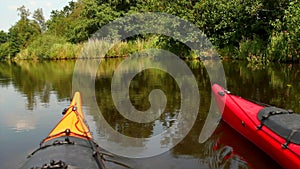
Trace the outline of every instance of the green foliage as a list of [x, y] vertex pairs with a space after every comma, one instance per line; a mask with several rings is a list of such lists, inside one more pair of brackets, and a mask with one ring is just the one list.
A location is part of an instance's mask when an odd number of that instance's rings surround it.
[[8, 34], [8, 40], [9, 48], [8, 55], [12, 57], [14, 57], [21, 49], [25, 49], [28, 45], [36, 36], [40, 34], [41, 31], [39, 25], [34, 21], [29, 19], [30, 12], [24, 6], [20, 6], [22, 7], [18, 8], [20, 19], [17, 23], [10, 28]]
[[9, 56], [9, 50], [10, 44], [7, 42], [3, 43], [1, 43], [0, 46], [0, 60], [3, 60], [8, 58]]
[[112, 49], [108, 51], [106, 57], [116, 57], [129, 56], [129, 54], [132, 54], [136, 52], [139, 52], [145, 49], [148, 49], [154, 46], [152, 46], [152, 42], [153, 41], [149, 40], [138, 39], [134, 41], [127, 41], [121, 42], [112, 47]]
[[50, 50], [50, 54], [48, 59], [75, 59], [79, 54], [81, 50], [81, 45], [77, 45], [66, 42], [67, 43], [59, 44], [57, 43], [52, 45], [51, 49]]
[[46, 26], [45, 19], [44, 17], [42, 8], [38, 8], [40, 9], [35, 10], [32, 17], [34, 17], [32, 18], [36, 21], [40, 28], [42, 32], [46, 31]]
[[[185, 45], [181, 42], [177, 41], [179, 40], [174, 40], [173, 38], [162, 36], [158, 36], [158, 40], [156, 41], [155, 42], [155, 47], [170, 51], [178, 56], [183, 58], [184, 57], [191, 57], [193, 56], [191, 55], [190, 54], [190, 49]], [[197, 57], [194, 55], [193, 57], [195, 57]]]
[[287, 39], [288, 37], [286, 33], [281, 32], [279, 33], [275, 33], [271, 36], [270, 41], [270, 42], [268, 45], [268, 55], [267, 55], [269, 60], [278, 61], [287, 61], [288, 59], [288, 54], [289, 56], [288, 50], [288, 46]]
[[290, 3], [288, 8], [285, 13], [284, 19], [286, 20], [287, 32], [286, 32], [288, 36], [288, 42], [289, 52], [292, 56], [296, 55], [298, 60], [299, 59], [300, 51], [300, 24], [299, 26], [300, 20], [300, 1], [298, 0], [294, 0], [294, 1]]
[[261, 39], [255, 37], [252, 41], [252, 39], [247, 39], [240, 42], [239, 47], [238, 58], [243, 59], [247, 59], [249, 60], [262, 58], [261, 59], [265, 56], [265, 50], [266, 42]]
[[258, 0], [247, 0], [243, 1], [237, 0], [233, 0], [229, 1], [225, 0], [210, 0], [206, 1], [197, 2], [195, 6], [195, 10], [198, 15], [195, 23], [199, 28], [205, 32], [208, 37], [212, 40], [213, 44], [220, 48], [222, 48], [228, 45], [236, 45], [241, 41], [243, 37], [250, 37], [257, 33], [262, 24], [260, 20], [257, 17], [258, 12], [262, 7], [262, 3]]
[[6, 58], [9, 54], [9, 43], [7, 42], [8, 40], [8, 34], [6, 32], [2, 31], [0, 31], [0, 60], [6, 59]]
[[0, 44], [4, 43], [8, 40], [8, 36], [7, 33], [2, 30], [0, 32]]
[[273, 22], [272, 23], [275, 29], [274, 30], [272, 36], [270, 36], [270, 42], [268, 45], [268, 56], [270, 60], [278, 61], [283, 62], [299, 61], [300, 57], [300, 25], [299, 27], [300, 19], [300, 1], [298, 0], [294, 0], [289, 3], [287, 8], [284, 11], [284, 16], [282, 21], [278, 19]]
[[[33, 58], [39, 59], [70, 58], [75, 57], [83, 44], [98, 30], [103, 26], [119, 17], [138, 12], [162, 12], [174, 15], [187, 20], [193, 23], [202, 31], [206, 34], [224, 58], [232, 57], [236, 59], [257, 60], [265, 59], [284, 62], [300, 60], [300, 29], [299, 25], [300, 21], [300, 4], [299, 0], [213, 0], [198, 1], [192, 0], [188, 1], [176, 0], [171, 1], [161, 0], [153, 0], [149, 1], [135, 0], [130, 1], [118, 0], [79, 0], [75, 2], [72, 1], [61, 10], [55, 10], [51, 12], [51, 16], [49, 20], [45, 21], [42, 10], [38, 9], [33, 12], [32, 19], [29, 19], [31, 15], [30, 11], [23, 6], [18, 9], [20, 20], [10, 28], [7, 35], [4, 31], [0, 32], [0, 58], [14, 58], [18, 53], [18, 58], [28, 59]], [[190, 41], [195, 36], [186, 34], [184, 42], [179, 42], [172, 38], [159, 35], [138, 35], [135, 37], [128, 38], [126, 42], [122, 42], [109, 51], [108, 56], [125, 56], [139, 49], [133, 45], [141, 45], [145, 47], [154, 47], [168, 50], [182, 57], [197, 58], [184, 43]], [[177, 28], [175, 22], [170, 22], [170, 26]], [[172, 34], [177, 34], [182, 32], [178, 31]], [[135, 28], [131, 27], [128, 31]], [[68, 56], [61, 56], [64, 54]]]
[[79, 43], [85, 41], [102, 26], [115, 19], [121, 15], [117, 8], [121, 6], [116, 2], [120, 3], [124, 1], [115, 1], [107, 3], [101, 3], [95, 0], [80, 0], [77, 2], [70, 1], [68, 6], [64, 7], [64, 9], [60, 11], [52, 11], [51, 18], [47, 23], [48, 29], [49, 27], [49, 32], [58, 36], [64, 36], [69, 42], [74, 43]]
[[63, 8], [63, 10], [53, 10], [51, 13], [51, 19], [49, 19], [46, 23], [46, 25], [48, 29], [48, 33], [52, 34], [56, 36], [60, 36], [65, 37], [66, 33], [71, 29], [73, 29], [72, 25], [73, 26], [74, 26], [73, 22], [76, 22], [79, 16], [78, 12], [79, 12], [81, 7], [80, 3], [75, 2], [71, 1], [68, 5]]
[[221, 49], [218, 49], [218, 53], [220, 56], [221, 57], [225, 59], [231, 58], [235, 59], [239, 59], [238, 54], [239, 54], [238, 52], [239, 48], [233, 45], [229, 45]]
[[17, 59], [44, 59], [42, 58], [46, 59], [50, 57], [50, 50], [52, 46], [56, 43], [63, 43], [67, 42], [63, 38], [55, 36], [45, 34], [41, 36], [40, 36], [33, 41], [27, 48], [23, 50], [17, 55]]
[[68, 59], [66, 58], [71, 59], [76, 57], [77, 56], [80, 49], [80, 45], [77, 45], [69, 43], [64, 38], [52, 35], [45, 34], [41, 36], [40, 36], [33, 41], [27, 48], [23, 50], [17, 55], [16, 59]]
[[104, 4], [98, 4], [98, 1], [82, 0], [83, 1], [78, 3], [84, 3], [83, 7], [82, 8], [78, 13], [78, 17], [73, 21], [72, 25], [72, 29], [68, 30], [66, 35], [68, 40], [69, 41], [75, 43], [86, 41], [87, 39], [101, 27], [106, 24], [120, 16], [120, 14], [118, 11], [108, 4], [102, 3]]
[[21, 18], [21, 20], [30, 20], [28, 18], [31, 14], [29, 10], [27, 9], [26, 8], [23, 4], [21, 7], [17, 8], [17, 10], [19, 13], [18, 14]]

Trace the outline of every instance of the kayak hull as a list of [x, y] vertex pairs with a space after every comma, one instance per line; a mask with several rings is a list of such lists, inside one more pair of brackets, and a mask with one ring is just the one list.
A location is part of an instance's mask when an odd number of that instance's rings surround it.
[[229, 93], [220, 86], [216, 84], [212, 86], [212, 88], [216, 101], [222, 113], [222, 120], [228, 124], [234, 129], [262, 150], [271, 157], [283, 167], [286, 168], [294, 168], [300, 165], [300, 145], [295, 144], [291, 143], [285, 149], [283, 146], [286, 142], [286, 140], [271, 130], [267, 127], [263, 126], [260, 129], [261, 122], [258, 118], [258, 113], [265, 107]]
[[[227, 148], [225, 149], [230, 149], [231, 151], [227, 156], [226, 158], [223, 158], [223, 160], [231, 160], [230, 157], [235, 163], [234, 167], [235, 166], [237, 166], [237, 168], [246, 168], [261, 169], [265, 168], [280, 169], [280, 165], [276, 162], [269, 156], [256, 146], [244, 137], [240, 137], [242, 136], [235, 130], [225, 122], [221, 120], [220, 124], [215, 133], [217, 137], [216, 140], [214, 147], [215, 150], [219, 150], [224, 149], [225, 146]], [[244, 165], [242, 164], [245, 164], [249, 167], [243, 167]], [[236, 161], [236, 159], [240, 159], [238, 160]]]

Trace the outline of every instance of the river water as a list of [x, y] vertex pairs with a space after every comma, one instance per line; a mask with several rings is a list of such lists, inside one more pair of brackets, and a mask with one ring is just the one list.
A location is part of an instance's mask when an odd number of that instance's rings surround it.
[[[0, 104], [1, 108], [0, 115], [0, 168], [19, 168], [26, 160], [26, 156], [37, 148], [40, 142], [50, 131], [60, 119], [62, 110], [69, 105], [72, 94], [72, 80], [75, 61], [58, 61], [40, 62], [23, 61], [15, 63], [0, 63]], [[213, 135], [203, 145], [198, 142], [199, 135], [203, 126], [209, 110], [211, 95], [210, 82], [204, 66], [199, 62], [186, 62], [196, 78], [200, 95], [200, 105], [198, 115], [193, 127], [181, 142], [170, 150], [160, 155], [148, 158], [135, 158], [115, 157], [115, 159], [126, 163], [135, 168], [143, 169], [150, 168], [178, 169], [185, 168], [197, 169], [202, 168], [281, 168], [265, 154], [224, 123], [220, 123]], [[95, 84], [96, 101], [103, 115], [110, 126], [117, 131], [127, 136], [141, 138], [149, 138], [176, 124], [176, 117], [180, 108], [180, 101], [181, 97], [179, 87], [171, 76], [160, 70], [145, 70], [133, 78], [129, 89], [130, 99], [135, 108], [144, 112], [149, 107], [148, 96], [153, 89], [160, 89], [166, 94], [167, 102], [166, 108], [158, 119], [144, 124], [132, 122], [120, 115], [114, 106], [111, 94], [111, 84], [114, 71], [123, 59], [106, 59], [101, 61], [97, 73]], [[250, 65], [244, 62], [223, 61], [227, 83], [227, 87], [231, 92], [246, 98], [289, 109], [300, 112], [299, 100], [300, 102], [299, 65], [293, 64], [279, 64], [271, 63], [267, 65]], [[95, 139], [103, 140], [107, 137], [102, 137], [99, 130], [101, 126], [98, 113], [90, 108], [83, 99], [84, 110]], [[170, 140], [166, 139], [161, 144], [169, 144]], [[108, 164], [112, 168], [119, 168], [115, 165]], [[110, 141], [108, 137], [105, 141]]]

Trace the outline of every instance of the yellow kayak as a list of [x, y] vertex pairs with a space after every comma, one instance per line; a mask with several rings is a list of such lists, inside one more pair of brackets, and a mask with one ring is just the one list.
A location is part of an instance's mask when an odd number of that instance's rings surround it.
[[63, 113], [64, 115], [60, 122], [59, 122], [49, 134], [42, 142], [46, 142], [52, 139], [53, 139], [64, 136], [71, 136], [80, 138], [85, 139], [92, 139], [92, 136], [88, 127], [84, 120], [84, 115], [82, 109], [82, 105], [81, 96], [79, 92], [76, 92], [69, 107], [65, 109]]
[[79, 92], [76, 92], [71, 102], [70, 106], [63, 111], [64, 115], [60, 121], [53, 129], [45, 139], [41, 142], [40, 147], [28, 156], [28, 159], [25, 163], [21, 168], [24, 169], [45, 169], [49, 168], [54, 169], [76, 168], [93, 169], [106, 169], [104, 162], [105, 161], [103, 152], [101, 152], [100, 147], [93, 141], [91, 133], [89, 128], [85, 121], [84, 112], [83, 114], [82, 107], [81, 96]]
[[85, 121], [85, 117], [82, 108], [82, 104], [80, 92], [76, 92], [73, 97], [71, 103], [68, 108], [64, 109], [62, 119], [58, 123], [52, 130], [45, 139], [43, 139], [39, 147], [28, 156], [28, 159], [20, 169], [107, 169], [105, 162], [111, 162], [119, 166], [118, 169], [121, 165], [126, 168], [130, 168], [129, 166], [121, 162], [112, 159], [113, 155], [109, 153], [105, 152], [93, 141], [93, 137], [87, 124]]

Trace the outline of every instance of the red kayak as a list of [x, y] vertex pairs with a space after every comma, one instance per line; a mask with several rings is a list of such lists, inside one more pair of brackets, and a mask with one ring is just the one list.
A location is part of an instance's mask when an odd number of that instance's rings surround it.
[[265, 152], [283, 167], [286, 168], [300, 168], [300, 114], [294, 113], [290, 110], [283, 109], [256, 102], [250, 101], [234, 95], [215, 83], [212, 88], [216, 101], [222, 114], [222, 119], [234, 129]]

